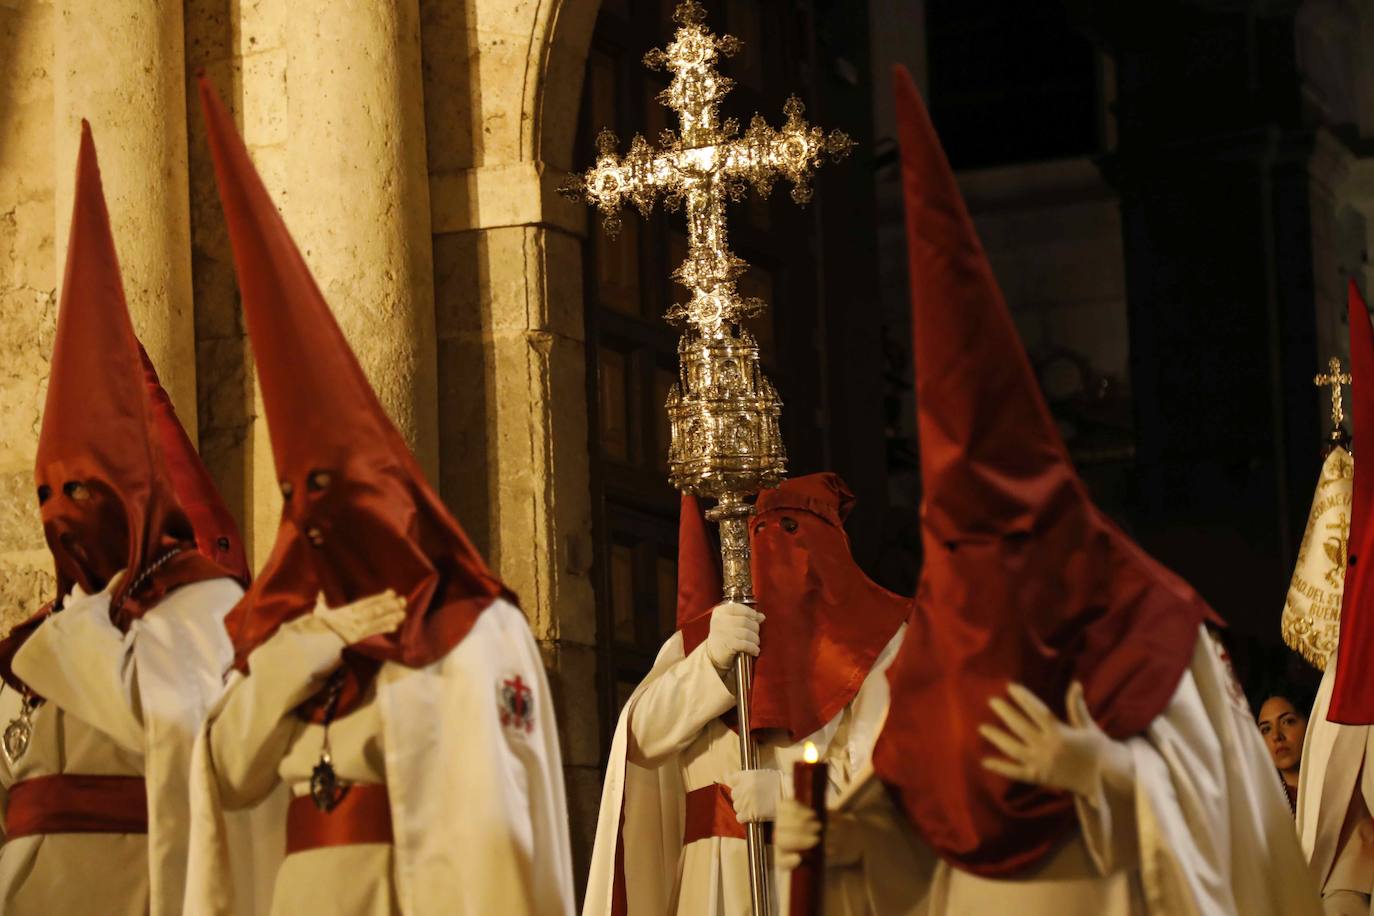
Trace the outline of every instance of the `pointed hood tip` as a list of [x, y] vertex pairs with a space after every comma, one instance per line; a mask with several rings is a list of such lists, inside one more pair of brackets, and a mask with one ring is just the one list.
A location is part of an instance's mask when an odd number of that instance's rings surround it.
[[202, 68], [197, 72], [196, 79], [203, 114], [208, 118], [210, 108], [223, 105], [216, 86]]
[[[97, 149], [93, 137], [93, 132], [88, 121], [83, 118], [81, 122], [81, 127], [76, 169], [78, 189], [84, 181], [93, 179], [98, 185], [101, 181]], [[106, 205], [103, 196], [103, 188], [98, 204], [101, 209], [105, 209]], [[78, 202], [74, 200], [74, 207]]]
[[920, 95], [912, 73], [904, 64], [896, 63], [891, 68], [891, 78], [898, 97], [899, 103], [906, 100], [901, 96], [914, 92]]
[[711, 538], [704, 513], [695, 497], [685, 493], [680, 497], [678, 552], [676, 623], [687, 640], [694, 643], [705, 636], [694, 625], [722, 599], [723, 591], [717, 549]]
[[908, 71], [898, 65], [894, 77], [907, 234], [920, 459], [928, 520], [945, 535], [1019, 527], [1045, 508], [1045, 501], [1014, 482], [1054, 476], [1060, 484], [1076, 485], [1077, 477], [981, 242], [928, 109]]

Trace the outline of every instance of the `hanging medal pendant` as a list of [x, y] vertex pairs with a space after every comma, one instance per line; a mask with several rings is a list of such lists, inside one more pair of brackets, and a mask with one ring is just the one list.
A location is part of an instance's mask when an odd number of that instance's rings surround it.
[[38, 704], [37, 700], [26, 690], [21, 703], [21, 709], [18, 717], [9, 722], [3, 733], [3, 737], [0, 741], [7, 762], [13, 767], [26, 752], [31, 742], [33, 732], [32, 715]]
[[336, 713], [343, 686], [343, 672], [335, 672], [329, 683], [323, 719], [324, 731], [320, 759], [312, 771], [310, 783], [310, 794], [317, 808], [326, 813], [332, 811], [340, 802], [348, 790], [348, 785], [340, 781], [333, 765], [329, 737], [329, 730]]
[[321, 752], [320, 760], [313, 769], [310, 784], [310, 794], [318, 809], [327, 813], [333, 810], [339, 804], [347, 790], [347, 786], [341, 783], [333, 766], [331, 756], [327, 748]]

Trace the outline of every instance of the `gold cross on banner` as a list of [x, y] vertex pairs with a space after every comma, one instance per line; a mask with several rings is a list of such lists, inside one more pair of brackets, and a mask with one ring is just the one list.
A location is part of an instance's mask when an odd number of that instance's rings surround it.
[[689, 231], [689, 254], [672, 276], [692, 293], [689, 302], [673, 306], [666, 317], [687, 322], [708, 338], [718, 336], [723, 328], [759, 312], [766, 304], [756, 299], [740, 299], [735, 283], [748, 266], [728, 249], [725, 200], [740, 200], [749, 185], [765, 197], [780, 176], [793, 182], [791, 197], [801, 205], [811, 200], [810, 179], [827, 154], [835, 161], [847, 155], [855, 144], [842, 131], [827, 132], [803, 120], [804, 105], [794, 96], [784, 105], [786, 120], [781, 130], [775, 130], [758, 114], [743, 135], [735, 118], [720, 121], [719, 105], [734, 83], [715, 69], [719, 57], [736, 55], [743, 45], [733, 35], [716, 36], [705, 28], [706, 10], [695, 0], [683, 0], [672, 15], [679, 27], [670, 46], [646, 53], [643, 63], [651, 69], [667, 69], [674, 76], [657, 100], [679, 116], [679, 133], [663, 130], [656, 148], [636, 134], [625, 157], [617, 156], [617, 137], [606, 129], [596, 139], [599, 153], [595, 166], [582, 175], [573, 176], [560, 190], [568, 197], [594, 204], [602, 211], [606, 232], [613, 236], [618, 229], [620, 208], [630, 201], [647, 217], [660, 195], [669, 210], [685, 206]]
[[1353, 382], [1350, 374], [1342, 372], [1340, 358], [1333, 357], [1329, 360], [1327, 373], [1319, 374], [1314, 377], [1314, 386], [1330, 386], [1333, 432], [1337, 432], [1341, 429], [1344, 419], [1342, 393], [1342, 386]]

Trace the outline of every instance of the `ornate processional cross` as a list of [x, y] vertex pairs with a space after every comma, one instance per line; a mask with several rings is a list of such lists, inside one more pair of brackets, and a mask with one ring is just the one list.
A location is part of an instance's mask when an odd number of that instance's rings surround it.
[[[736, 285], [747, 266], [728, 249], [726, 203], [740, 200], [749, 187], [766, 197], [779, 177], [792, 181], [792, 200], [803, 205], [811, 199], [810, 179], [825, 157], [843, 159], [855, 145], [846, 135], [806, 124], [801, 102], [793, 96], [784, 106], [785, 124], [777, 131], [757, 114], [743, 135], [735, 119], [720, 120], [719, 105], [734, 83], [715, 69], [719, 57], [737, 54], [742, 44], [730, 35], [718, 37], [705, 29], [706, 11], [696, 0], [683, 0], [673, 14], [678, 27], [671, 45], [645, 54], [645, 66], [672, 71], [673, 80], [657, 99], [679, 116], [679, 131], [664, 130], [656, 148], [636, 134], [625, 157], [617, 156], [617, 137], [603, 129], [597, 141], [599, 153], [594, 167], [561, 187], [563, 194], [599, 207], [610, 236], [618, 230], [620, 209], [629, 201], [646, 217], [661, 196], [668, 210], [685, 209], [689, 233], [689, 254], [672, 276], [691, 293], [688, 300], [669, 309], [668, 320], [686, 325], [679, 343], [679, 376], [667, 400], [671, 437], [668, 459], [670, 480], [677, 489], [718, 501], [707, 515], [719, 525], [724, 597], [747, 604], [753, 601], [747, 521], [753, 510], [747, 497], [781, 481], [786, 463], [778, 422], [782, 404], [760, 368], [758, 346], [740, 322], [765, 308], [762, 300], [741, 298]], [[766, 847], [760, 823], [747, 825], [751, 903], [755, 916], [771, 913]], [[749, 724], [753, 658], [740, 652], [735, 663], [738, 722]], [[742, 769], [758, 768], [758, 753], [749, 727], [739, 728]]]
[[1349, 385], [1352, 381], [1352, 375], [1341, 371], [1341, 362], [1338, 357], [1333, 357], [1329, 360], [1327, 373], [1319, 374], [1314, 377], [1314, 386], [1330, 386], [1331, 412], [1333, 428], [1332, 439], [1337, 440], [1344, 438], [1343, 423], [1344, 419], [1342, 393], [1342, 385]]
[[672, 16], [680, 26], [671, 45], [645, 54], [644, 65], [673, 72], [673, 79], [657, 100], [678, 115], [680, 132], [662, 131], [657, 149], [637, 134], [624, 158], [617, 156], [617, 137], [606, 129], [597, 138], [599, 154], [595, 166], [584, 175], [573, 177], [561, 190], [573, 199], [584, 199], [601, 209], [607, 234], [614, 235], [620, 226], [619, 210], [629, 201], [647, 218], [660, 196], [669, 210], [685, 208], [689, 232], [689, 254], [673, 276], [692, 293], [690, 301], [674, 307], [668, 314], [669, 320], [684, 321], [706, 336], [759, 312], [765, 304], [758, 299], [740, 300], [735, 283], [748, 266], [728, 249], [725, 202], [741, 200], [749, 186], [766, 198], [779, 177], [791, 180], [793, 201], [803, 205], [811, 199], [810, 179], [826, 155], [840, 160], [855, 146], [842, 131], [826, 132], [803, 121], [804, 105], [793, 95], [784, 106], [786, 120], [781, 130], [775, 130], [758, 114], [743, 135], [736, 119], [720, 120], [719, 105], [734, 83], [715, 69], [719, 57], [736, 55], [743, 46], [733, 35], [716, 36], [705, 29], [706, 10], [695, 0], [683, 0]]

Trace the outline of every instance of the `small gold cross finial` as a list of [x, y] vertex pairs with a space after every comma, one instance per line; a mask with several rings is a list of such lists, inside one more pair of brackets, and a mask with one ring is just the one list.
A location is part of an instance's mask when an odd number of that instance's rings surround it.
[[705, 336], [718, 336], [722, 329], [762, 310], [764, 302], [740, 297], [735, 283], [747, 267], [727, 246], [726, 201], [739, 200], [750, 186], [766, 197], [779, 177], [791, 181], [793, 201], [802, 205], [811, 199], [810, 179], [825, 158], [841, 159], [855, 144], [840, 131], [827, 132], [804, 121], [802, 103], [794, 96], [784, 105], [785, 124], [776, 130], [757, 114], [746, 131], [732, 118], [720, 120], [719, 105], [734, 83], [717, 70], [718, 59], [739, 53], [743, 45], [731, 35], [717, 36], [706, 29], [706, 10], [695, 0], [683, 0], [673, 15], [678, 27], [673, 42], [664, 49], [654, 49], [643, 57], [646, 67], [670, 71], [674, 77], [657, 100], [678, 115], [679, 131], [664, 130], [656, 147], [636, 134], [625, 157], [618, 156], [615, 135], [605, 130], [597, 138], [598, 156], [594, 168], [573, 177], [559, 190], [570, 198], [593, 204], [601, 210], [607, 234], [615, 234], [622, 206], [633, 203], [646, 217], [660, 197], [669, 209], [686, 209], [690, 253], [673, 277], [692, 294], [688, 302], [674, 306], [667, 317], [684, 322]]
[[1331, 406], [1331, 412], [1333, 427], [1333, 435], [1339, 434], [1344, 418], [1342, 392], [1342, 385], [1350, 384], [1352, 380], [1351, 374], [1342, 372], [1341, 362], [1338, 357], [1333, 357], [1329, 360], [1327, 373], [1319, 374], [1314, 377], [1314, 386], [1330, 386]]

